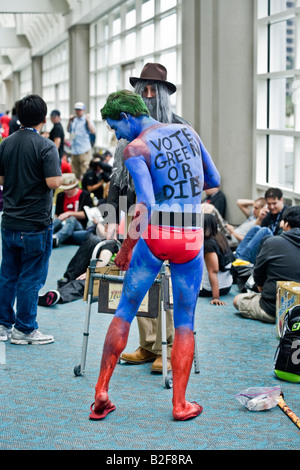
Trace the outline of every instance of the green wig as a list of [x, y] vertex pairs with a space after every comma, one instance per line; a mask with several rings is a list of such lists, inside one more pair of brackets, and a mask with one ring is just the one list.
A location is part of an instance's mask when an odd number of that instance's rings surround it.
[[102, 117], [104, 120], [108, 118], [115, 120], [119, 120], [121, 112], [127, 113], [135, 117], [146, 115], [151, 115], [146, 105], [141, 97], [137, 94], [128, 90], [121, 90], [123, 91], [112, 92], [108, 97], [105, 106], [100, 110]]

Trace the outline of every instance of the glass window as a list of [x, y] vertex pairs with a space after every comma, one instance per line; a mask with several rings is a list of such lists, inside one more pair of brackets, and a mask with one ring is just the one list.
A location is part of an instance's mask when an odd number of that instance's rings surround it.
[[177, 56], [176, 51], [165, 53], [160, 55], [160, 63], [164, 65], [166, 67], [167, 71], [167, 80], [173, 83], [176, 81], [177, 69]]
[[177, 39], [177, 18], [176, 14], [172, 15], [171, 15], [164, 18], [160, 21], [160, 47], [163, 48], [161, 47], [167, 48], [176, 45]]
[[[286, 70], [294, 68], [294, 45], [295, 35], [294, 24], [294, 20], [288, 20], [291, 25], [289, 28], [287, 22], [288, 21], [284, 21], [273, 24], [270, 27], [270, 64], [269, 71], [274, 72]], [[287, 47], [289, 50], [288, 52]]]
[[[279, 186], [295, 193], [295, 198], [299, 187], [295, 174], [300, 164], [300, 85], [300, 77], [298, 73], [300, 53], [298, 34], [300, 27], [300, 15], [298, 11], [292, 9], [300, 6], [300, 1], [274, 0], [256, 0], [258, 18], [257, 25], [257, 70], [256, 93], [257, 115], [256, 164], [256, 183], [266, 185]], [[270, 20], [266, 21], [260, 18], [271, 16]]]
[[114, 36], [120, 34], [121, 30], [121, 19], [119, 15], [115, 17], [112, 23], [112, 35]]
[[114, 92], [119, 89], [120, 89], [120, 73], [118, 69], [117, 68], [113, 68], [113, 69], [109, 71], [108, 88], [108, 93]]
[[[180, 43], [181, 37], [177, 35], [178, 10], [180, 16], [180, 9], [176, 7], [182, 3], [177, 0], [124, 0], [115, 7], [111, 7], [107, 13], [90, 24], [90, 73], [91, 95], [90, 108], [96, 107], [101, 108], [100, 101], [104, 104], [108, 94], [122, 88], [126, 82], [126, 88], [129, 88], [128, 78], [126, 74], [129, 66], [131, 71], [136, 70], [135, 76], [139, 76], [144, 63], [161, 61], [168, 69], [168, 77], [172, 83], [177, 83], [180, 90], [181, 73], [177, 58], [178, 50], [180, 53]], [[106, 127], [101, 126], [99, 115], [96, 123], [103, 132], [103, 145], [108, 145], [109, 138], [106, 134]], [[176, 103], [180, 98], [180, 91], [170, 97], [176, 113]], [[102, 140], [97, 130], [97, 142]]]
[[121, 41], [119, 38], [111, 43], [109, 58], [109, 61], [110, 65], [116, 64], [120, 61], [121, 45]]
[[107, 66], [108, 64], [108, 44], [104, 44], [101, 48], [100, 46], [98, 50], [98, 55], [97, 64], [99, 68], [102, 68]]
[[151, 24], [141, 29], [141, 55], [145, 55], [151, 53], [154, 49], [154, 24]]
[[146, 21], [154, 16], [155, 12], [155, 5], [154, 0], [144, 0], [142, 4], [141, 11], [141, 18], [142, 22]]
[[128, 8], [128, 9], [125, 16], [125, 26], [127, 30], [132, 28], [135, 26], [136, 22], [136, 12], [134, 4]]
[[160, 11], [163, 12], [176, 6], [177, 0], [160, 0]]
[[97, 79], [97, 90], [98, 94], [104, 95], [107, 94], [107, 74], [106, 72], [102, 72], [98, 74]]
[[272, 186], [283, 186], [291, 189], [294, 185], [294, 138], [280, 135], [271, 135], [269, 138], [269, 149], [268, 172], [268, 183]]
[[293, 92], [293, 88], [294, 78], [281, 78], [279, 79], [274, 79], [270, 80], [270, 90], [269, 97], [270, 95], [269, 103], [270, 101], [269, 125], [270, 129], [278, 130], [287, 129], [294, 129], [295, 120], [294, 119], [294, 104], [292, 98]]
[[126, 35], [125, 40], [125, 60], [130, 60], [135, 58], [136, 54], [136, 34], [137, 33], [133, 32]]
[[260, 18], [268, 16], [268, 0], [258, 0], [257, 3], [257, 14], [258, 18]]
[[294, 8], [295, 6], [295, 1], [279, 0], [270, 0], [270, 13], [271, 15], [279, 13], [284, 11], [290, 8]]

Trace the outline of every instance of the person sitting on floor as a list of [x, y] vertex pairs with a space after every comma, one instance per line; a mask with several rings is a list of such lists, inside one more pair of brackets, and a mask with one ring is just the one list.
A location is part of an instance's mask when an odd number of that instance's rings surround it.
[[230, 270], [233, 259], [233, 255], [225, 236], [218, 231], [217, 223], [215, 217], [211, 214], [204, 214], [204, 261], [205, 259], [201, 288], [199, 296], [202, 297], [212, 297], [211, 304], [214, 305], [225, 305], [225, 302], [220, 299], [220, 296], [228, 294], [232, 286], [233, 280]]
[[88, 191], [78, 188], [78, 181], [73, 173], [63, 173], [63, 183], [60, 187], [63, 191], [57, 194], [56, 203], [55, 217], [53, 222], [54, 226], [53, 245], [54, 248], [65, 242], [69, 243], [80, 244], [85, 240], [88, 232], [86, 230], [87, 220], [88, 220], [84, 210], [84, 206], [93, 207], [93, 202]]
[[269, 237], [264, 241], [257, 256], [253, 274], [254, 280], [257, 286], [259, 293], [250, 293], [238, 294], [234, 299], [233, 303], [235, 307], [244, 317], [269, 323], [276, 323], [276, 282], [282, 280], [300, 282], [300, 266], [299, 262], [300, 254], [300, 206], [289, 207], [285, 210], [281, 224], [283, 231], [281, 235]]
[[253, 202], [253, 209], [245, 221], [237, 227], [227, 223], [226, 228], [229, 234], [228, 241], [229, 239], [230, 246], [238, 245], [244, 238], [250, 229], [255, 225], [260, 225], [266, 213], [263, 210], [266, 204], [266, 200], [262, 197], [260, 197]]
[[224, 219], [225, 219], [226, 207], [226, 198], [224, 194], [221, 190], [220, 187], [212, 188], [205, 190], [206, 196], [204, 200], [202, 201], [203, 203], [212, 204], [219, 212], [223, 218]]
[[202, 212], [206, 214], [211, 214], [215, 216], [217, 223], [219, 231], [228, 239], [229, 245], [232, 249], [237, 247], [237, 246], [243, 239], [252, 226], [256, 225], [260, 225], [262, 220], [265, 215], [263, 211], [263, 207], [265, 206], [265, 198], [258, 198], [254, 203], [253, 210], [253, 214], [248, 217], [242, 224], [236, 227], [227, 223], [223, 218], [219, 212], [212, 204], [202, 203], [201, 206]]
[[[236, 252], [236, 258], [255, 264], [256, 257], [262, 242], [267, 237], [277, 235], [282, 232], [280, 225], [284, 211], [286, 207], [283, 200], [283, 195], [281, 190], [276, 188], [270, 188], [266, 191], [265, 196], [267, 207], [265, 210], [265, 215], [260, 225], [256, 225], [251, 228], [238, 246]], [[261, 210], [262, 218], [264, 214]]]
[[[86, 275], [94, 249], [100, 242], [105, 240], [101, 236], [95, 235], [91, 233], [87, 238], [80, 246], [68, 264], [67, 268], [62, 278], [57, 281], [57, 290], [51, 290], [39, 295], [38, 304], [39, 306], [50, 307], [58, 303], [67, 303], [83, 298]], [[101, 250], [97, 255], [98, 259], [96, 267], [103, 267], [109, 264], [113, 255], [117, 253], [118, 249], [117, 244], [113, 245], [102, 246]]]
[[104, 187], [106, 183], [109, 183], [112, 171], [112, 167], [107, 163], [103, 162], [99, 156], [94, 156], [90, 163], [90, 167], [88, 171], [84, 175], [82, 179], [82, 188], [94, 194], [98, 201], [98, 204], [102, 204], [105, 203], [106, 199], [104, 196]]

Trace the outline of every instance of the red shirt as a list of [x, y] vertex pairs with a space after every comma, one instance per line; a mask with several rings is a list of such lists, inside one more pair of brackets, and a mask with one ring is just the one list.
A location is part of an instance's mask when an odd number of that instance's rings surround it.
[[63, 210], [64, 212], [71, 211], [78, 211], [79, 203], [79, 198], [82, 192], [82, 189], [78, 189], [78, 190], [77, 194], [71, 197], [67, 197], [66, 193], [64, 196]]

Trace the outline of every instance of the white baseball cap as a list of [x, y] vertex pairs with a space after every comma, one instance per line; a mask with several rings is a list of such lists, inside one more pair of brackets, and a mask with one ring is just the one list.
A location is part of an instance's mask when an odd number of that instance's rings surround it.
[[81, 110], [85, 110], [85, 104], [82, 102], [76, 102], [74, 106], [75, 111], [76, 109]]

